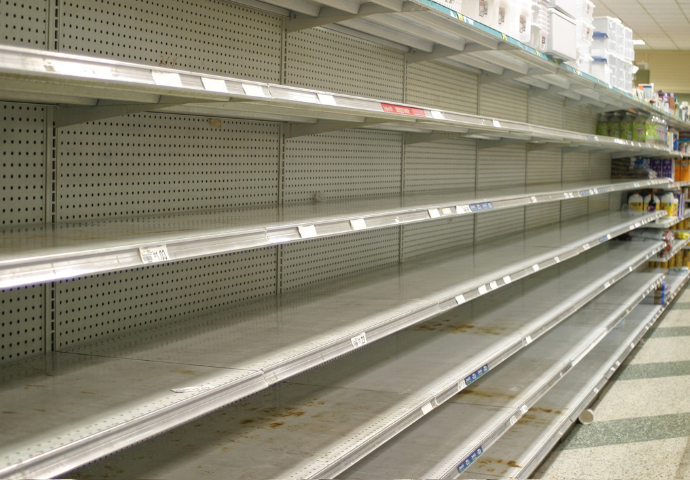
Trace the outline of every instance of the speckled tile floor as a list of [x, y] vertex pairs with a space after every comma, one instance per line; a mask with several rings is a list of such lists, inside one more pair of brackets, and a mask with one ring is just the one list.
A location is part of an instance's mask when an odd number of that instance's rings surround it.
[[535, 473], [533, 478], [562, 479], [639, 478], [672, 479], [690, 478], [690, 289], [686, 289], [625, 362], [593, 407], [595, 420], [591, 425], [578, 425], [572, 429]]

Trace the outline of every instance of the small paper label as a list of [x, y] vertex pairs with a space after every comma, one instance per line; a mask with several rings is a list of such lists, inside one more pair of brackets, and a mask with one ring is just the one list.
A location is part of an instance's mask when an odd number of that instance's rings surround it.
[[497, 128], [501, 128], [501, 125], [499, 121], [497, 120], [493, 120], [493, 122], [492, 122], [494, 127]]
[[583, 248], [585, 251], [590, 249], [590, 248], [589, 244], [585, 244], [584, 243]]
[[160, 86], [178, 87], [182, 87], [181, 79], [179, 74], [170, 72], [163, 72], [152, 70], [152, 76], [155, 83]]
[[537, 198], [534, 196], [531, 197], [531, 202], [533, 203], [537, 203]]
[[510, 421], [511, 426], [515, 424], [517, 422], [517, 418], [515, 416], [511, 416]]
[[433, 410], [433, 405], [432, 407], [431, 403], [428, 403], [424, 405], [421, 410], [422, 410], [422, 414], [425, 415], [429, 413], [429, 412]]
[[532, 339], [530, 335], [529, 335], [525, 337], [525, 344], [528, 345], [532, 342]]
[[605, 290], [606, 289], [610, 287], [610, 282], [606, 282], [604, 285]]
[[532, 266], [533, 271], [536, 272], [540, 270], [540, 268], [538, 264], [536, 264]]
[[509, 275], [503, 277], [503, 280], [506, 285], [511, 283], [512, 281]]
[[382, 110], [387, 113], [392, 113], [413, 116], [422, 117], [426, 117], [426, 112], [422, 109], [398, 105], [391, 104], [381, 103]]
[[362, 333], [356, 336], [351, 338], [351, 342], [354, 348], [358, 348], [366, 344], [367, 340], [365, 332], [362, 332]]
[[488, 290], [487, 289], [486, 285], [483, 285], [478, 288], [478, 291], [481, 296], [482, 295], [486, 294]]
[[596, 393], [594, 394], [598, 393], [599, 389], [598, 391], [598, 388], [594, 387], [596, 388], [593, 388], [593, 393]]
[[635, 344], [633, 343], [631, 343], [630, 346], [632, 348], [634, 348]]
[[225, 80], [202, 77], [202, 82], [206, 90], [215, 92], [224, 93], [229, 93], [226, 85]]
[[560, 258], [557, 256], [555, 257], [554, 258], [555, 263], [560, 263]]
[[568, 193], [564, 193], [564, 197], [567, 198], [569, 198], [569, 194]]
[[365, 229], [367, 228], [366, 223], [364, 219], [354, 219], [349, 221], [353, 230], [360, 230]]
[[322, 105], [330, 105], [335, 106], [337, 105], [335, 99], [333, 95], [324, 94], [318, 93], [320, 94], [317, 94], [319, 100]]
[[636, 188], [640, 187], [640, 184], [636, 182], [635, 184], [634, 182], [634, 187], [636, 187]]
[[466, 384], [464, 380], [460, 380], [458, 383], [457, 388], [458, 386], [458, 391], [460, 391], [465, 388], [466, 388]]
[[159, 245], [161, 246], [147, 247], [143, 247], [139, 249], [141, 259], [144, 264], [160, 262], [170, 260], [166, 245]]
[[442, 208], [441, 211], [444, 215], [451, 215], [452, 213], [452, 209], [450, 208]]
[[266, 97], [266, 95], [264, 91], [262, 86], [258, 85], [246, 84], [242, 84], [243, 89], [246, 95], [250, 96], [261, 97]]
[[459, 206], [456, 206], [456, 213], [458, 214], [462, 214], [471, 213], [471, 209], [469, 205], [463, 205]]
[[445, 118], [444, 114], [442, 112], [434, 110], [431, 110], [431, 114], [434, 119], [439, 119], [444, 120]]
[[439, 218], [440, 216], [438, 209], [429, 209], [428, 212], [431, 218]]
[[314, 225], [309, 225], [307, 226], [299, 226], [298, 229], [301, 238], [312, 238], [317, 236], [317, 234], [316, 229]]
[[458, 305], [465, 303], [465, 300], [464, 295], [461, 294], [456, 296], [455, 299]]
[[523, 405], [520, 410], [522, 414], [524, 414], [529, 410], [527, 406], [525, 405]]
[[491, 283], [490, 281], [490, 286], [492, 290], [498, 288], [498, 285], [496, 281], [492, 281]]

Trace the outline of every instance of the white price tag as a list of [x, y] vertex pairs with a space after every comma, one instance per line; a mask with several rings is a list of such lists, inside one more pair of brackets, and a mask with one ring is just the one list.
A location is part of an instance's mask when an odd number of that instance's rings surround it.
[[488, 291], [486, 285], [483, 285], [478, 288], [478, 291], [481, 296], [482, 295], [486, 294]]
[[350, 223], [353, 230], [360, 230], [365, 229], [367, 228], [366, 223], [364, 219], [353, 219], [355, 220], [350, 220]]
[[314, 225], [310, 225], [306, 226], [298, 226], [298, 230], [301, 237], [302, 238], [313, 238], [317, 236], [317, 234], [316, 229]]
[[324, 94], [318, 93], [320, 94], [317, 94], [319, 100], [322, 105], [331, 105], [335, 106], [337, 105], [335, 99], [333, 95]]
[[606, 282], [604, 285], [605, 290], [606, 289], [610, 287], [610, 282]]
[[266, 97], [266, 95], [264, 91], [262, 86], [258, 85], [246, 84], [242, 84], [243, 89], [246, 95], [258, 97]]
[[525, 344], [528, 345], [531, 343], [532, 343], [532, 339], [530, 335], [529, 335], [525, 337]]
[[584, 243], [583, 248], [585, 251], [590, 249], [590, 248], [589, 244], [585, 244]]
[[532, 268], [534, 272], [538, 272], [540, 269], [540, 268], [538, 264], [534, 264], [532, 267]]
[[431, 218], [439, 218], [440, 216], [438, 209], [429, 209], [428, 212]]
[[557, 256], [555, 257], [554, 258], [555, 263], [560, 263], [560, 258]]
[[444, 215], [451, 215], [452, 213], [452, 212], [451, 208], [442, 208], [441, 211]]
[[422, 414], [425, 415], [429, 413], [429, 412], [433, 410], [433, 405], [432, 407], [431, 403], [428, 403], [424, 405], [421, 410], [422, 410]]
[[351, 338], [351, 342], [354, 348], [358, 348], [366, 344], [367, 342], [367, 338], [365, 332], [362, 332], [362, 333], [356, 336]]
[[444, 114], [441, 111], [431, 110], [431, 114], [434, 119], [439, 119], [444, 120], [445, 118]]
[[634, 225], [630, 225], [629, 228], [629, 230], [634, 230], [635, 228], [635, 226]]
[[634, 187], [638, 188], [639, 186], [640, 188], [640, 184], [638, 183], [634, 183]]
[[593, 388], [593, 393], [596, 393], [594, 394], [598, 393], [599, 389], [598, 391], [598, 388], [594, 387], [596, 388]]
[[511, 416], [510, 421], [511, 426], [515, 424], [517, 422], [517, 418], [515, 416]]
[[179, 74], [170, 72], [163, 72], [152, 70], [151, 72], [154, 81], [156, 85], [162, 86], [177, 87], [182, 87], [181, 79]]
[[225, 80], [202, 77], [202, 82], [206, 90], [215, 92], [224, 93], [229, 93], [226, 85]]
[[456, 296], [455, 299], [458, 305], [465, 303], [465, 300], [464, 295], [461, 294]]
[[144, 247], [139, 248], [140, 256], [144, 264], [160, 262], [170, 260], [166, 245], [159, 245], [161, 246], [148, 247], [144, 248]]
[[564, 196], [566, 199], [569, 198], [569, 194], [568, 193], [564, 193]]
[[458, 214], [462, 214], [471, 213], [471, 207], [470, 209], [469, 205], [463, 205], [461, 206], [456, 206], [456, 213]]
[[533, 203], [537, 203], [537, 198], [534, 196], [531, 197], [531, 202]]
[[503, 280], [506, 285], [511, 283], [512, 282], [511, 277], [507, 275], [503, 277]]
[[501, 125], [499, 121], [497, 120], [493, 120], [493, 122], [492, 122], [494, 127], [497, 128], [501, 128]]
[[635, 346], [634, 342], [633, 344], [632, 342], [630, 345], [631, 348], [634, 348]]
[[465, 388], [466, 388], [466, 384], [464, 379], [459, 381], [457, 386], [458, 390], [459, 391], [460, 391]]
[[524, 414], [529, 410], [527, 406], [525, 405], [523, 405], [520, 409], [521, 413]]
[[498, 288], [498, 285], [496, 281], [492, 281], [491, 283], [490, 281], [490, 286], [492, 290]]
[[589, 190], [590, 195], [594, 195], [595, 193], [596, 192], [592, 189]]

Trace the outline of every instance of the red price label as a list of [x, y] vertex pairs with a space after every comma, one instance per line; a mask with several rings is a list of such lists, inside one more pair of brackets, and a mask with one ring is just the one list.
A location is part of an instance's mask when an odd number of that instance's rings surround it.
[[389, 113], [393, 113], [414, 116], [422, 117], [426, 117], [424, 110], [416, 108], [409, 107], [397, 105], [389, 104], [382, 103], [381, 105], [384, 112]]

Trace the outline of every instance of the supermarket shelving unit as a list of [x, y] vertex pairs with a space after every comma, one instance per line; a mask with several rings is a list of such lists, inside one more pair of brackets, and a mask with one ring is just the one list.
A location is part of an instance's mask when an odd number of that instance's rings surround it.
[[[233, 409], [273, 408], [290, 417], [291, 433], [276, 433], [276, 461], [260, 468], [267, 477], [332, 477], [403, 437], [480, 376], [489, 381], [538, 345], [551, 350], [583, 310], [603, 313], [567, 334], [573, 353], [599, 342], [661, 280], [661, 274], [637, 272], [663, 248], [660, 242], [622, 244], [611, 239], [661, 218], [665, 212], [618, 212], [622, 191], [669, 184], [666, 180], [611, 181], [610, 158], [624, 156], [681, 157], [659, 147], [593, 135], [597, 111], [615, 108], [660, 113], [626, 94], [435, 3], [420, 0], [361, 2], [176, 0], [154, 5], [142, 0], [123, 0], [118, 6], [90, 1], [29, 0], [5, 7], [14, 20], [0, 26], [0, 100], [3, 111], [2, 237], [0, 241], [0, 379], [0, 477], [54, 477], [141, 441], [173, 441], [191, 419], [209, 422]], [[322, 400], [326, 414], [338, 416], [341, 430], [320, 430], [322, 420], [290, 413], [305, 396]], [[565, 373], [564, 357], [543, 355], [551, 364], [535, 375], [530, 405], [554, 384], [552, 372]], [[228, 433], [241, 449], [259, 452], [255, 440], [241, 439], [242, 422]], [[251, 455], [241, 455], [232, 463], [238, 472], [257, 469]], [[312, 450], [292, 451], [298, 434], [314, 443]], [[133, 467], [167, 470], [167, 457]], [[690, 130], [689, 124], [663, 114], [676, 129]], [[357, 388], [368, 382], [382, 387], [365, 395]], [[271, 417], [270, 431], [286, 424]], [[437, 330], [439, 320], [455, 328]], [[131, 449], [102, 461], [114, 462]], [[369, 376], [356, 376], [365, 364]]]

